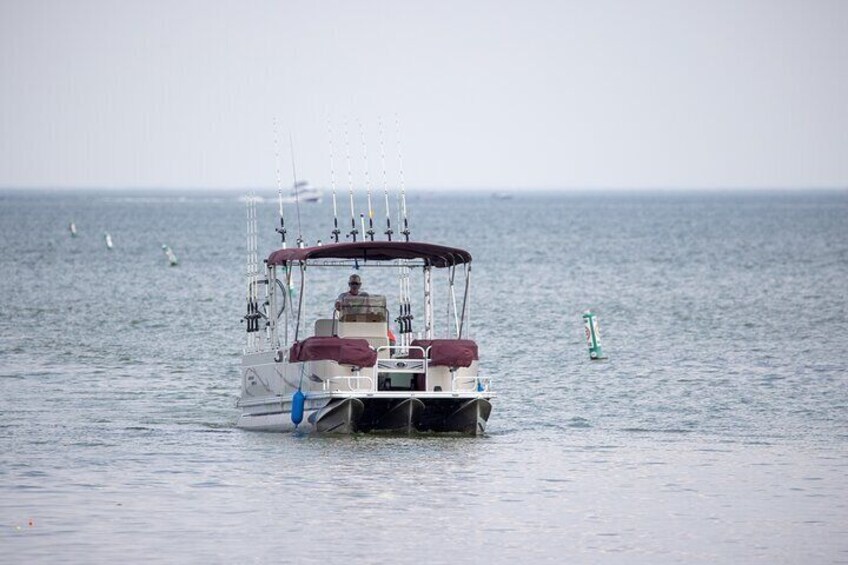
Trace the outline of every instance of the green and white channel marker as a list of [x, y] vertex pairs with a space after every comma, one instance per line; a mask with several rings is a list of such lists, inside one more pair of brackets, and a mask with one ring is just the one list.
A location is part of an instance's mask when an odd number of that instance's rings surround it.
[[587, 311], [583, 316], [586, 337], [589, 350], [589, 355], [592, 360], [606, 359], [606, 357], [603, 353], [600, 341], [600, 335], [597, 316], [592, 311]]

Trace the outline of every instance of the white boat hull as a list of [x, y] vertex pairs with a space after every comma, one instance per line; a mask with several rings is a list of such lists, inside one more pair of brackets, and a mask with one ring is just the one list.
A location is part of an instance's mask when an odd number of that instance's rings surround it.
[[292, 419], [291, 402], [283, 402], [279, 398], [264, 405], [263, 409], [243, 413], [238, 421], [238, 427], [251, 430], [277, 432], [301, 431], [306, 433], [343, 434], [378, 432], [412, 433], [449, 432], [471, 435], [481, 435], [485, 432], [487, 421], [491, 411], [490, 395], [476, 394], [409, 394], [387, 393], [349, 394], [327, 396], [322, 399], [324, 406], [305, 409], [300, 423], [296, 425]]

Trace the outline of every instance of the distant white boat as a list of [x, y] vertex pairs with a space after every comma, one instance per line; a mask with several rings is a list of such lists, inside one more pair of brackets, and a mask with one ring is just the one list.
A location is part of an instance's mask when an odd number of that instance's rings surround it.
[[[299, 181], [288, 193], [283, 196], [282, 200], [284, 204], [294, 204], [295, 202], [306, 203], [320, 203], [323, 198], [323, 190], [309, 185], [308, 181]], [[240, 203], [247, 203], [251, 202], [261, 204], [266, 202], [266, 198], [256, 195], [243, 195], [237, 198]], [[272, 200], [276, 202], [277, 198]]]
[[323, 192], [319, 189], [308, 184], [308, 181], [303, 180], [296, 183], [294, 188], [283, 198], [283, 203], [294, 203], [297, 201], [307, 203], [321, 203], [323, 196]]
[[502, 192], [497, 192], [492, 194], [492, 198], [499, 200], [508, 200], [513, 198], [513, 195], [508, 193]]
[[111, 236], [107, 231], [104, 235], [105, 235], [105, 241], [107, 249], [113, 249], [113, 242]]

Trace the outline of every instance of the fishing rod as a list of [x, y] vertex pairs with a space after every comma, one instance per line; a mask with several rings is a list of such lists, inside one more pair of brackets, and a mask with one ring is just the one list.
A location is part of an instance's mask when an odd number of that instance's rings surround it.
[[401, 233], [405, 236], [405, 241], [409, 241], [410, 232], [408, 222], [404, 177], [403, 172], [403, 164], [401, 148], [401, 135], [399, 119], [396, 114], [397, 144], [398, 150], [399, 170], [401, 197], [401, 210], [403, 222], [403, 230]]
[[253, 291], [253, 306], [254, 324], [253, 328], [254, 332], [260, 332], [259, 323], [262, 314], [259, 304], [258, 286], [260, 285], [259, 276], [258, 239], [257, 198], [254, 192], [251, 204], [251, 220], [252, 242], [251, 250], [252, 252], [252, 261], [253, 281], [252, 285]]
[[400, 270], [399, 276], [400, 294], [399, 315], [397, 321], [402, 338], [402, 343], [405, 345], [411, 342], [410, 336], [413, 332], [412, 323], [414, 317], [412, 313], [412, 307], [410, 297], [409, 267], [403, 259], [398, 269]]
[[[246, 332], [250, 335], [253, 331], [253, 322], [252, 281], [251, 248], [250, 213], [250, 196], [248, 195], [245, 201], [246, 223], [246, 268], [247, 282], [246, 303], [247, 311], [243, 320], [247, 322]], [[248, 350], [252, 349], [252, 336], [248, 335]]]
[[339, 243], [339, 236], [341, 233], [338, 223], [337, 200], [334, 170], [333, 151], [332, 130], [328, 119], [327, 127], [328, 129], [328, 135], [330, 150], [330, 171], [332, 191], [333, 221], [334, 228], [330, 235], [334, 239], [335, 243]]
[[374, 235], [375, 233], [373, 223], [374, 214], [373, 210], [370, 178], [369, 173], [367, 150], [367, 145], [365, 139], [365, 134], [362, 122], [359, 123], [363, 150], [364, 168], [364, 173], [366, 186], [368, 210], [368, 214], [369, 218], [368, 222], [369, 228], [367, 232], [363, 231], [363, 237], [367, 234], [370, 240], [374, 242]]
[[[255, 205], [253, 195], [248, 195], [246, 202], [247, 229], [246, 232], [247, 254], [247, 277], [248, 281], [247, 296], [247, 312], [244, 319], [247, 323], [247, 333], [252, 334], [259, 331], [259, 316], [257, 285], [257, 277], [255, 265], [255, 249], [257, 242], [254, 232], [255, 220]], [[254, 336], [249, 335], [248, 340], [248, 350], [254, 349], [256, 340]]]
[[[287, 231], [285, 224], [282, 189], [281, 169], [280, 162], [277, 126], [277, 121], [274, 117], [274, 142], [276, 169], [276, 173], [278, 190], [278, 200], [280, 220], [280, 227], [274, 230], [281, 234], [281, 241], [282, 249], [287, 249], [287, 244], [286, 237]], [[294, 290], [291, 279], [289, 278], [286, 286], [288, 290], [287, 295], [290, 297]], [[286, 344], [288, 339], [288, 322], [286, 322], [285, 333]]]
[[345, 135], [346, 155], [348, 170], [349, 191], [351, 220], [351, 230], [347, 236], [351, 237], [353, 242], [356, 242], [358, 232], [356, 227], [353, 188], [352, 170], [351, 163], [348, 126], [347, 121], [345, 121]]
[[[400, 259], [398, 263], [399, 293], [399, 316], [395, 319], [399, 329], [401, 345], [405, 347], [412, 343], [413, 329], [412, 323], [414, 318], [412, 311], [410, 277], [410, 268], [406, 260]], [[398, 225], [402, 224], [404, 229], [400, 232], [407, 243], [410, 237], [406, 201], [402, 154], [400, 140], [400, 126], [399, 119], [396, 114], [395, 118], [397, 133], [397, 147], [399, 166], [399, 176], [400, 192], [397, 205]], [[383, 163], [384, 173], [384, 195], [386, 204], [387, 224], [386, 233], [390, 240], [392, 235], [388, 195], [388, 184], [386, 178], [385, 163]], [[382, 120], [380, 124], [381, 134], [381, 153], [384, 157], [384, 149], [382, 143]]]
[[291, 157], [293, 176], [293, 185], [295, 198], [298, 227], [298, 232], [297, 247], [299, 248], [303, 247], [304, 242], [301, 224], [301, 217], [299, 203], [299, 190], [295, 164], [294, 144], [292, 135], [290, 132], [290, 143]]
[[398, 281], [399, 299], [398, 301], [399, 305], [398, 316], [394, 321], [398, 324], [399, 344], [402, 348], [406, 346], [405, 340], [406, 341], [405, 327], [402, 321], [403, 315], [403, 281], [402, 277], [403, 269], [401, 260], [398, 260]]
[[278, 190], [278, 196], [280, 223], [280, 227], [275, 229], [281, 236], [282, 249], [286, 249], [286, 232], [283, 208], [282, 186], [281, 175], [279, 151], [278, 145], [277, 122], [275, 117], [273, 121], [274, 137], [274, 145], [276, 169], [276, 175]]
[[384, 140], [382, 118], [379, 118], [379, 139], [381, 158], [381, 162], [383, 177], [385, 203], [386, 215], [386, 230], [384, 233], [387, 237], [387, 241], [392, 241], [392, 233], [389, 202], [388, 181], [385, 160]]
[[259, 269], [258, 246], [258, 239], [257, 198], [254, 192], [251, 205], [252, 213], [252, 236], [253, 240], [252, 245], [253, 261], [253, 280], [254, 326], [254, 332], [260, 332], [259, 323], [261, 314], [262, 315], [259, 304]]

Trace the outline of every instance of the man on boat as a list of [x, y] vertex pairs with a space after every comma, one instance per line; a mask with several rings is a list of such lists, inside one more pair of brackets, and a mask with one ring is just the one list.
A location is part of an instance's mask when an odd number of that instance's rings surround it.
[[351, 274], [348, 282], [349, 290], [340, 294], [337, 299], [335, 306], [336, 310], [340, 310], [344, 299], [351, 297], [367, 297], [368, 293], [361, 291], [361, 277], [357, 274]]

